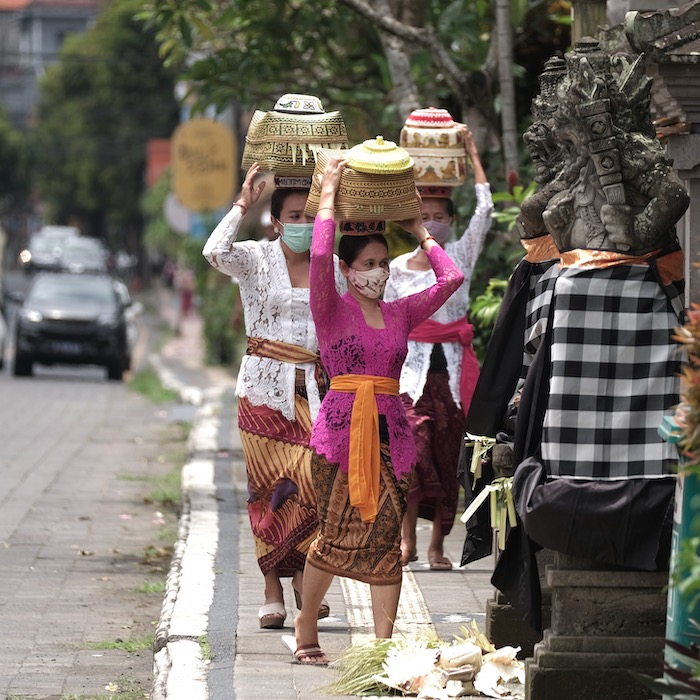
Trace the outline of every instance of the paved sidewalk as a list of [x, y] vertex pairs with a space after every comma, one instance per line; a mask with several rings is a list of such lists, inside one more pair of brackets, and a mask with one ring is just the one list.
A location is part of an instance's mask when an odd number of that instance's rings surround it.
[[[296, 665], [281, 641], [282, 634], [293, 634], [294, 605], [291, 584], [286, 586], [287, 626], [284, 630], [260, 630], [256, 613], [263, 600], [263, 581], [256, 560], [247, 517], [245, 467], [235, 421], [235, 382], [229, 372], [202, 367], [201, 323], [195, 314], [182, 322], [180, 335], [173, 339], [152, 362], [164, 380], [199, 407], [189, 441], [189, 457], [182, 474], [183, 513], [155, 643], [153, 700], [239, 700], [308, 698], [331, 699], [320, 689], [334, 679], [333, 670]], [[458, 522], [446, 542], [446, 553], [456, 565], [452, 571], [431, 571], [423, 557], [405, 571], [396, 633], [410, 635], [430, 627], [441, 637], [449, 640], [474, 618], [483, 630], [487, 599], [494, 595], [490, 581], [492, 560], [482, 560], [462, 569], [458, 568], [465, 528]], [[332, 615], [319, 623], [320, 644], [333, 659], [352, 641], [373, 636], [368, 586], [336, 577], [327, 596]], [[431, 524], [419, 520], [418, 556], [425, 557]]]

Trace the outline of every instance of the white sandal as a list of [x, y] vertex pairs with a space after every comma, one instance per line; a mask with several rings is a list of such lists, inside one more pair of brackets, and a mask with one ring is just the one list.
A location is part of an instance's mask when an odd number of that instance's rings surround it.
[[287, 615], [286, 608], [282, 603], [274, 602], [275, 603], [266, 604], [260, 607], [258, 614], [261, 629], [283, 629]]

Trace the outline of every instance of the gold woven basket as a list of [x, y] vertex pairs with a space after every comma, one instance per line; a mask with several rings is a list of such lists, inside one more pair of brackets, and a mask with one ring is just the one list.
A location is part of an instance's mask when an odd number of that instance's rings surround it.
[[246, 137], [246, 141], [242, 158], [242, 168], [247, 171], [254, 162], [258, 162], [263, 170], [272, 172], [276, 175], [294, 177], [309, 177], [313, 174], [316, 154], [320, 148], [341, 149], [346, 147], [348, 140], [346, 128], [341, 113], [336, 111], [316, 114], [299, 114], [257, 110], [252, 117]]
[[[335, 200], [335, 218], [339, 221], [359, 222], [368, 221], [399, 221], [418, 217], [420, 213], [412, 167], [398, 173], [371, 173], [359, 172], [346, 166], [341, 176]], [[305, 211], [308, 215], [315, 216], [318, 210], [320, 195], [320, 176], [323, 172], [331, 156], [345, 157], [346, 152], [322, 149], [317, 152], [316, 164], [311, 187], [306, 204]], [[353, 232], [357, 235], [365, 235], [361, 232]]]

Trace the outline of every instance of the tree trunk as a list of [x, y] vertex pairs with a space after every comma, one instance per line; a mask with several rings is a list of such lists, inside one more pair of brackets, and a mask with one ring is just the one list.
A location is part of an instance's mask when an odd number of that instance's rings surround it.
[[502, 135], [505, 177], [512, 172], [518, 173], [518, 157], [515, 94], [513, 77], [512, 32], [509, 0], [496, 0], [496, 24], [498, 59], [498, 68], [501, 102], [501, 113]]
[[[379, 34], [387, 61], [392, 83], [390, 96], [397, 108], [402, 121], [404, 121], [412, 111], [421, 107], [418, 95], [418, 90], [412, 75], [410, 57], [406, 41], [394, 35], [379, 29]], [[392, 11], [388, 0], [376, 0], [375, 7], [380, 13], [392, 16]]]

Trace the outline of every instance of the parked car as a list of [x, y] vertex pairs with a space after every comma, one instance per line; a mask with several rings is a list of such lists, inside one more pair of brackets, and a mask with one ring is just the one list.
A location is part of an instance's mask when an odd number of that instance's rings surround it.
[[71, 272], [79, 273], [86, 272], [106, 272], [108, 253], [103, 244], [95, 238], [80, 237], [66, 240], [61, 248], [59, 263], [60, 269]]
[[131, 369], [131, 363], [135, 347], [138, 340], [139, 332], [138, 318], [143, 312], [143, 305], [139, 301], [134, 302], [131, 298], [129, 290], [126, 284], [121, 280], [114, 278], [114, 285], [121, 302], [124, 312], [126, 327], [128, 361], [127, 368]]
[[28, 246], [19, 253], [19, 260], [22, 268], [26, 274], [42, 271], [51, 271], [60, 269], [61, 245], [58, 241], [35, 234], [30, 240]]
[[47, 225], [32, 235], [27, 247], [19, 253], [19, 260], [22, 268], [27, 274], [44, 270], [55, 270], [60, 269], [61, 252], [67, 241], [79, 238], [79, 229], [69, 226]]
[[37, 275], [17, 314], [14, 371], [15, 376], [31, 376], [34, 363], [47, 364], [65, 364], [98, 365], [106, 367], [108, 379], [121, 380], [129, 362], [126, 323], [123, 305], [115, 288], [113, 279], [106, 275], [57, 272]]

